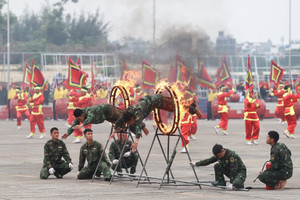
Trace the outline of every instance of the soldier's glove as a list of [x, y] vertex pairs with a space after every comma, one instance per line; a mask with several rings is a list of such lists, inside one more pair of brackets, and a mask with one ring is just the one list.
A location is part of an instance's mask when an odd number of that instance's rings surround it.
[[111, 162], [116, 165], [117, 163], [118, 165], [118, 161], [119, 160], [115, 159]]
[[50, 168], [49, 170], [49, 174], [52, 175], [54, 175], [55, 171], [54, 168]]
[[124, 153], [123, 157], [124, 156], [125, 157], [129, 157], [131, 153], [129, 150], [128, 152]]
[[234, 189], [233, 188], [233, 185], [230, 183], [226, 188], [230, 190]]
[[195, 167], [196, 166], [195, 162], [191, 162], [189, 163], [191, 167]]
[[73, 164], [71, 163], [69, 163], [69, 168], [72, 172], [73, 166]]

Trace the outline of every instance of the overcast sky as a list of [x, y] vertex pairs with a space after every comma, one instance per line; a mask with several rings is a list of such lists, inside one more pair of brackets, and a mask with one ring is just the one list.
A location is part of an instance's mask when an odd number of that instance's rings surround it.
[[[214, 42], [220, 30], [224, 30], [226, 34], [233, 36], [239, 42], [251, 41], [252, 42], [265, 42], [270, 38], [274, 44], [281, 44], [281, 38], [284, 37], [284, 43], [288, 44], [289, 32], [289, 0], [156, 0], [156, 34], [158, 39], [163, 31], [171, 27], [182, 28], [186, 30], [194, 30], [205, 31]], [[105, 21], [110, 23], [111, 28], [110, 35], [110, 40], [116, 40], [125, 36], [140, 37], [147, 40], [152, 40], [153, 36], [153, 0], [79, 0], [79, 3], [67, 3], [68, 10], [71, 14], [78, 13], [82, 10], [86, 12], [94, 12], [98, 7], [103, 15]], [[45, 4], [46, 0], [10, 0], [10, 10], [19, 17], [26, 9], [37, 11]], [[292, 0], [292, 40], [300, 40], [300, 27], [299, 23], [300, 15], [300, 0]], [[47, 0], [51, 4], [59, 0]]]

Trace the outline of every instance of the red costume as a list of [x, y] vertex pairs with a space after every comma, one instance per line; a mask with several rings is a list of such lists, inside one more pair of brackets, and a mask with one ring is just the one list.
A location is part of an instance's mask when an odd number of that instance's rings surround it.
[[14, 96], [14, 100], [15, 98], [17, 102], [16, 110], [17, 116], [17, 125], [19, 128], [22, 124], [21, 122], [22, 114], [23, 113], [24, 113], [27, 119], [30, 120], [30, 115], [27, 105], [27, 98], [26, 94], [22, 92], [22, 93], [17, 94]]
[[284, 133], [289, 137], [293, 137], [295, 128], [297, 124], [297, 119], [295, 113], [293, 104], [300, 98], [300, 96], [299, 94], [295, 95], [288, 92], [286, 92], [283, 96], [284, 108], [285, 108], [284, 112], [286, 120], [288, 124], [288, 126]]
[[275, 112], [276, 117], [281, 119], [283, 121], [281, 122], [286, 121], [284, 111], [283, 95], [285, 92], [285, 90], [283, 89], [279, 90], [277, 90], [273, 91], [273, 95], [277, 97], [278, 99], [277, 98], [277, 103], [276, 107]]
[[68, 114], [68, 118], [67, 122], [69, 125], [73, 125], [72, 124], [75, 118], [73, 114], [75, 109], [77, 108], [74, 106], [74, 102], [77, 102], [79, 97], [80, 97], [80, 93], [76, 92], [73, 90], [71, 90], [69, 94], [68, 101], [68, 108], [67, 106]]
[[30, 135], [33, 136], [35, 132], [35, 126], [37, 123], [40, 132], [43, 136], [45, 134], [44, 119], [42, 108], [42, 106], [44, 102], [44, 97], [42, 93], [41, 92], [37, 93], [39, 94], [35, 93], [34, 94], [31, 101], [30, 100], [30, 105], [32, 108], [30, 119]]
[[[182, 147], [189, 144], [189, 140], [188, 137], [190, 134], [193, 122], [193, 118], [191, 114], [189, 112], [185, 112], [185, 116], [184, 117], [181, 121], [181, 132], [184, 142], [182, 140]], [[185, 142], [185, 145], [184, 144]]]
[[218, 113], [220, 117], [221, 121], [218, 125], [217, 128], [221, 128], [222, 130], [222, 132], [226, 132], [228, 125], [228, 110], [226, 98], [231, 96], [233, 93], [233, 91], [231, 91], [226, 93], [224, 92], [219, 92], [217, 96], [218, 104]]
[[248, 141], [252, 140], [253, 141], [258, 139], [260, 128], [259, 122], [259, 118], [257, 114], [257, 108], [261, 107], [260, 106], [258, 100], [250, 97], [247, 97], [244, 101], [245, 111], [244, 116], [246, 132], [246, 140]]

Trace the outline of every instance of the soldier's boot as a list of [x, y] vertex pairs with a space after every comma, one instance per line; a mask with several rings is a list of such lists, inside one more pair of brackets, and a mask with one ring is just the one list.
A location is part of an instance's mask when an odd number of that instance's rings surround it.
[[63, 178], [63, 174], [62, 176], [59, 172], [55, 172], [54, 175], [54, 177], [55, 175], [57, 179], [62, 179]]
[[132, 166], [130, 169], [130, 174], [135, 174], [136, 170], [136, 166]]
[[110, 181], [112, 177], [110, 170], [107, 168], [106, 167], [103, 171], [104, 179], [106, 181]]

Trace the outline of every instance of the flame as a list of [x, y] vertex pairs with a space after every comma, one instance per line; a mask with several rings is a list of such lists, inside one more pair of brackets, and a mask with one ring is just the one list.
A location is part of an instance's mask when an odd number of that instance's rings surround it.
[[[124, 71], [124, 73], [121, 79], [116, 82], [114, 86], [123, 86], [127, 91], [129, 95], [130, 93], [130, 89], [134, 87], [137, 83], [138, 82], [136, 81], [141, 79], [141, 75], [137, 71], [131, 70], [127, 71]], [[116, 95], [120, 95], [120, 91], [118, 91]]]
[[[162, 80], [156, 85], [156, 91], [161, 92], [166, 88], [170, 89], [171, 91], [175, 93], [174, 100], [178, 100], [179, 104], [179, 112], [174, 112], [174, 118], [179, 120], [179, 124], [180, 124], [184, 117], [186, 112], [188, 111], [188, 107], [192, 102], [190, 98], [186, 98], [185, 91], [184, 93], [186, 85], [178, 82], [170, 84], [164, 80], [166, 79]], [[174, 124], [170, 125], [163, 123], [164, 124], [160, 127], [162, 128], [164, 133], [168, 133], [173, 128]], [[176, 116], [176, 113], [179, 113], [179, 116]]]

